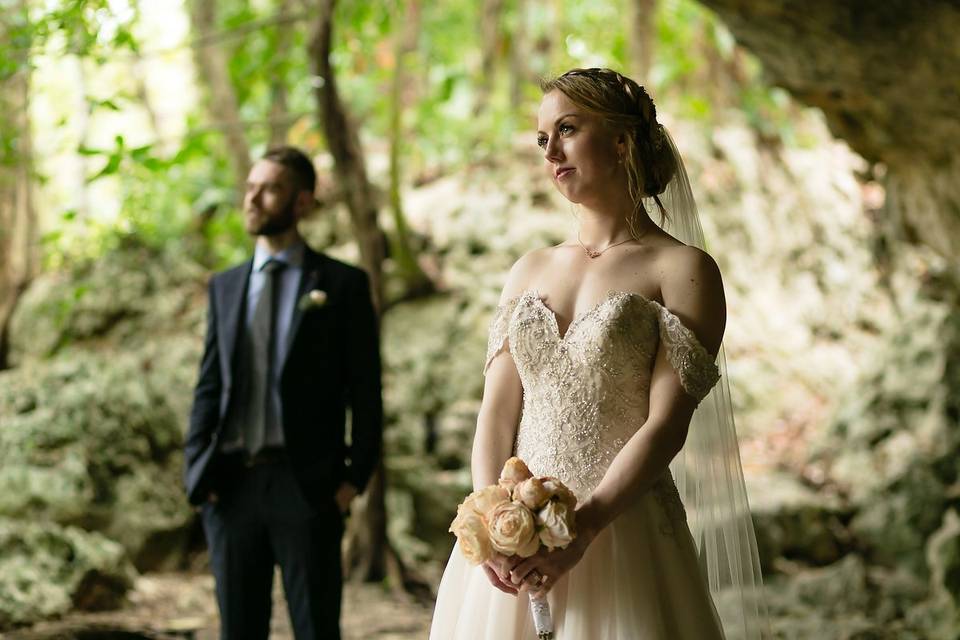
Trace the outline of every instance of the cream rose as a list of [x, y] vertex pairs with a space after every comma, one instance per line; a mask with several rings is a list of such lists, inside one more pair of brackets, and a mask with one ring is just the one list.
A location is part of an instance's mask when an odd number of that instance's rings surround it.
[[552, 493], [545, 488], [542, 482], [537, 478], [529, 478], [516, 485], [513, 491], [512, 499], [521, 503], [528, 508], [535, 512], [544, 506], [545, 503], [552, 497]]
[[537, 534], [533, 513], [529, 509], [517, 502], [504, 502], [495, 507], [489, 516], [488, 527], [491, 544], [494, 550], [507, 556], [516, 555], [523, 557], [530, 557], [537, 551], [540, 541]]
[[542, 543], [549, 548], [564, 548], [573, 540], [574, 534], [573, 509], [568, 507], [565, 502], [558, 500], [551, 500], [536, 514], [536, 521], [540, 528], [539, 538]]
[[492, 557], [493, 551], [486, 527], [481, 517], [472, 511], [466, 511], [457, 515], [449, 530], [456, 535], [464, 558], [473, 565], [479, 565]]
[[492, 485], [475, 491], [468, 496], [465, 500], [458, 508], [458, 517], [460, 517], [461, 511], [469, 511], [484, 518], [488, 522], [488, 514], [493, 508], [502, 503], [510, 500], [510, 493], [505, 489], [496, 485]]
[[571, 511], [576, 507], [577, 499], [573, 492], [562, 483], [558, 478], [552, 477], [542, 477], [540, 480], [544, 487], [550, 494], [551, 498], [555, 498], [566, 504]]
[[512, 492], [516, 485], [533, 476], [526, 464], [518, 457], [515, 456], [508, 459], [504, 465], [499, 478], [499, 485], [508, 491]]

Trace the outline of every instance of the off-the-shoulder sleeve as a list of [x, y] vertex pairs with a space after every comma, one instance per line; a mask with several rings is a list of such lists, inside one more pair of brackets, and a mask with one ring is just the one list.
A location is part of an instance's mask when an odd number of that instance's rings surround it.
[[703, 399], [720, 379], [720, 373], [714, 357], [701, 344], [694, 333], [681, 322], [679, 318], [664, 307], [658, 304], [660, 337], [667, 350], [667, 358], [678, 374], [684, 390], [699, 402]]
[[497, 307], [490, 324], [486, 357], [483, 369], [485, 375], [493, 359], [503, 351], [509, 351], [509, 337], [508, 337], [510, 321], [517, 304], [518, 298], [513, 298]]

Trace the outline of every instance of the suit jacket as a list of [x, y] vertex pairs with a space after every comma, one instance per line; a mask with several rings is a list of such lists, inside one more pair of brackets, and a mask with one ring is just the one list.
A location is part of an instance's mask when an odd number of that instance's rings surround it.
[[[294, 473], [308, 500], [321, 507], [328, 506], [338, 486], [346, 480], [362, 491], [375, 467], [381, 448], [382, 424], [381, 373], [377, 319], [372, 305], [368, 278], [363, 271], [306, 248], [302, 275], [289, 333], [289, 346], [279, 379], [285, 447]], [[226, 459], [217, 448], [232, 397], [238, 339], [244, 329], [244, 305], [253, 259], [213, 277], [209, 285], [208, 327], [185, 446], [185, 483], [190, 503], [201, 504], [210, 492], [228, 489], [233, 477], [221, 463]], [[312, 290], [321, 290], [327, 295], [324, 304], [299, 304]], [[345, 442], [345, 416], [348, 405], [351, 412], [351, 445]]]

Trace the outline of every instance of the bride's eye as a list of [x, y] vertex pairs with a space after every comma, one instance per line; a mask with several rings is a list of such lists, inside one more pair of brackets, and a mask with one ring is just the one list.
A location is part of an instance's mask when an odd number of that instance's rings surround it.
[[572, 126], [568, 124], [564, 123], [559, 126], [558, 130], [561, 135], [565, 135], [574, 131]]
[[547, 144], [548, 140], [548, 139], [546, 135], [538, 135], [537, 140], [537, 145], [541, 148], [545, 148]]

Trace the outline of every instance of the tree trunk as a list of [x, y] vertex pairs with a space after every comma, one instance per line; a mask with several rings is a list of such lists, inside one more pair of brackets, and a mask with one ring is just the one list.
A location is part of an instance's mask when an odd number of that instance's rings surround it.
[[522, 105], [523, 95], [533, 78], [529, 65], [530, 55], [527, 38], [528, 28], [526, 0], [515, 0], [514, 7], [514, 17], [511, 28], [510, 37], [509, 62], [510, 66], [510, 104], [515, 109], [519, 109]]
[[154, 138], [158, 145], [164, 144], [160, 123], [160, 118], [151, 100], [148, 90], [146, 81], [149, 71], [149, 66], [138, 50], [133, 52], [132, 72], [134, 76], [135, 88], [136, 95], [148, 118]]
[[385, 255], [384, 238], [377, 219], [378, 210], [373, 188], [369, 181], [363, 159], [358, 132], [339, 96], [330, 58], [335, 0], [318, 0], [318, 14], [309, 42], [311, 70], [317, 80], [315, 93], [320, 124], [324, 132], [329, 151], [333, 157], [335, 175], [341, 185], [359, 247], [362, 265], [369, 275], [375, 304], [378, 310], [382, 308], [383, 299], [382, 265]]
[[438, 437], [438, 411], [429, 411], [424, 414], [423, 419], [424, 431], [425, 435], [424, 442], [424, 449], [426, 453], [432, 455], [436, 453], [436, 448]]
[[[0, 370], [9, 368], [9, 324], [17, 303], [36, 271], [37, 221], [31, 197], [32, 147], [28, 110], [30, 81], [28, 59], [28, 45], [9, 51], [15, 57], [12, 72], [0, 75], [0, 173]], [[26, 4], [21, 0], [15, 9], [6, 9], [0, 19], [0, 41], [7, 42], [23, 41], [15, 34], [22, 34], [29, 29]]]
[[[76, 80], [75, 103], [73, 123], [79, 133], [80, 146], [84, 147], [88, 146], [90, 135], [90, 121], [92, 113], [91, 103], [88, 99], [89, 94], [85, 64], [87, 60], [81, 56], [73, 56], [71, 62], [75, 67], [74, 71]], [[71, 189], [74, 194], [72, 205], [78, 219], [85, 220], [89, 217], [90, 209], [88, 179], [91, 174], [89, 166], [89, 156], [82, 154], [75, 154], [75, 167]]]
[[401, 170], [402, 161], [401, 154], [404, 137], [403, 116], [406, 105], [410, 100], [409, 77], [406, 71], [408, 58], [416, 51], [420, 25], [420, 0], [407, 0], [402, 20], [397, 20], [402, 25], [396, 34], [395, 57], [395, 66], [391, 81], [391, 91], [389, 141], [390, 172], [389, 197], [396, 230], [391, 246], [391, 256], [397, 267], [398, 275], [403, 281], [408, 292], [420, 295], [433, 291], [434, 287], [418, 264], [416, 253], [410, 245], [409, 232], [403, 207], [401, 188], [402, 179]]
[[627, 34], [630, 45], [631, 65], [631, 73], [636, 81], [641, 84], [646, 84], [650, 82], [649, 74], [652, 66], [656, 37], [655, 15], [656, 11], [656, 0], [631, 0], [630, 4], [631, 12], [630, 20], [631, 32]]
[[234, 180], [238, 195], [242, 193], [251, 165], [249, 148], [244, 132], [235, 91], [230, 78], [227, 61], [222, 48], [212, 40], [211, 35], [216, 31], [216, 0], [190, 0], [189, 4], [192, 27], [199, 42], [194, 49], [194, 60], [200, 76], [209, 93], [209, 112], [216, 115], [222, 126], [234, 173]]
[[[372, 187], [367, 176], [357, 129], [349, 117], [338, 93], [335, 75], [330, 60], [335, 0], [318, 0], [317, 15], [309, 40], [311, 69], [315, 79], [318, 117], [334, 162], [334, 172], [343, 189], [353, 228], [359, 246], [362, 264], [369, 275], [374, 303], [379, 311], [383, 305], [383, 287], [382, 266], [385, 255], [383, 235], [377, 222], [377, 208]], [[397, 574], [392, 584], [403, 585], [402, 574], [390, 568], [399, 566], [387, 540], [384, 469], [381, 461], [364, 495], [357, 500], [347, 529], [344, 564], [345, 573], [354, 580], [380, 581], [390, 572]]]
[[276, 28], [276, 40], [273, 49], [273, 61], [270, 86], [270, 93], [271, 99], [269, 121], [269, 146], [273, 147], [285, 144], [290, 124], [288, 113], [287, 88], [287, 77], [285, 71], [291, 43], [293, 30], [293, 23], [290, 19], [292, 0], [280, 0], [278, 8], [279, 21]]
[[490, 96], [494, 89], [494, 78], [499, 50], [500, 24], [503, 11], [503, 0], [483, 0], [481, 7], [481, 14], [479, 20], [482, 52], [481, 75], [476, 85], [477, 94], [474, 109], [475, 114], [483, 113], [487, 108], [490, 100]]
[[562, 68], [561, 62], [564, 58], [566, 49], [566, 43], [564, 35], [569, 28], [565, 3], [564, 0], [553, 0], [551, 5], [552, 9], [552, 33], [549, 30], [546, 37], [551, 38], [552, 46], [549, 47], [549, 75], [555, 75], [563, 72], [567, 69]]

